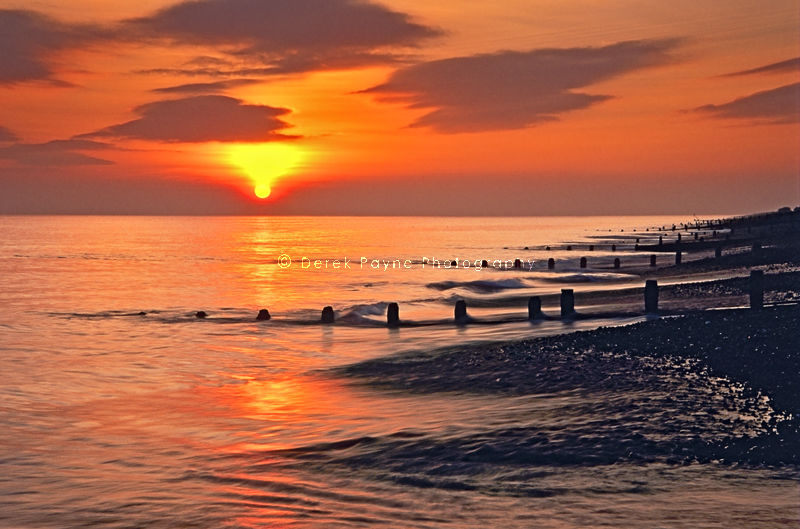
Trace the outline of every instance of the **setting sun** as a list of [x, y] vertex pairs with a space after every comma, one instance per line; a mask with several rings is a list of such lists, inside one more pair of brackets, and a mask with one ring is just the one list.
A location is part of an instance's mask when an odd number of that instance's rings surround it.
[[230, 162], [242, 170], [251, 180], [254, 186], [254, 193], [259, 199], [264, 199], [270, 196], [273, 186], [277, 179], [288, 174], [295, 169], [303, 156], [301, 150], [293, 144], [285, 143], [263, 143], [259, 144], [238, 144], [230, 147], [228, 157]]

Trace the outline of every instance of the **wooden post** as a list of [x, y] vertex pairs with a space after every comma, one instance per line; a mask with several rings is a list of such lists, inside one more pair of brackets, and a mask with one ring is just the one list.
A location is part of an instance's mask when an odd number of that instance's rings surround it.
[[611, 249], [612, 253], [614, 251], [616, 251], [616, 244], [612, 244]]
[[589, 246], [588, 250], [590, 251], [594, 251], [594, 245], [589, 245]]
[[615, 269], [619, 269], [621, 263], [619, 258], [615, 258], [614, 261], [614, 267]]
[[323, 308], [321, 316], [321, 323], [334, 323], [335, 318], [333, 309], [330, 305]]
[[650, 257], [650, 266], [652, 267], [656, 266], [657, 256], [654, 254], [653, 253]]
[[389, 327], [398, 327], [400, 322], [399, 317], [399, 306], [396, 302], [391, 302], [387, 307], [387, 323]]
[[658, 241], [659, 246], [662, 246], [663, 244], [663, 236], [659, 235], [659, 243]]
[[482, 268], [488, 268], [488, 261], [486, 260], [482, 260], [481, 265]]
[[458, 300], [455, 305], [454, 317], [457, 324], [465, 324], [468, 320], [466, 305], [466, 302], [463, 300]]
[[528, 301], [528, 319], [533, 320], [539, 318], [543, 316], [541, 309], [541, 301], [540, 297], [536, 296], [531, 296]]
[[682, 256], [681, 251], [676, 251], [675, 256], [675, 263], [676, 265], [680, 265], [681, 264]]
[[654, 314], [658, 312], [658, 301], [659, 295], [657, 283], [657, 280], [651, 279], [653, 280], [646, 280], [644, 295], [645, 301], [645, 313], [650, 314]]
[[514, 264], [514, 268], [516, 269], [520, 269], [522, 265], [520, 259], [515, 259]]
[[263, 321], [270, 320], [271, 316], [268, 310], [266, 309], [260, 309], [258, 313], [256, 319], [258, 321]]
[[574, 294], [573, 289], [562, 289], [561, 292], [560, 304], [561, 310], [561, 318], [567, 318], [574, 316]]
[[572, 250], [572, 246], [570, 245], [569, 244], [566, 248], [567, 251], [571, 251]]
[[198, 319], [203, 319], [207, 317], [207, 313], [204, 311], [198, 311], [195, 313], [195, 317]]
[[580, 260], [580, 268], [586, 268], [587, 266], [587, 258], [585, 257], [581, 257]]
[[762, 270], [752, 270], [750, 273], [749, 285], [750, 309], [759, 309], [763, 308], [763, 295], [764, 287], [763, 282], [764, 274]]
[[548, 261], [548, 269], [552, 270], [553, 269], [555, 268], [555, 261], [553, 258], [549, 258]]

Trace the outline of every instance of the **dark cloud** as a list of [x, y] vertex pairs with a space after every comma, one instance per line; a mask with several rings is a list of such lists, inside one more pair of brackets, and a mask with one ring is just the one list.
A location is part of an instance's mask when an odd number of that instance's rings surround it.
[[260, 142], [292, 139], [297, 137], [277, 132], [290, 126], [278, 117], [288, 114], [291, 110], [261, 105], [251, 105], [234, 98], [218, 95], [202, 95], [179, 99], [159, 101], [136, 107], [135, 112], [141, 116], [129, 122], [109, 127], [82, 137], [118, 137], [169, 142]]
[[800, 73], [800, 57], [790, 59], [751, 69], [726, 74], [722, 77], [732, 77], [765, 73], [769, 74], [774, 73], [784, 73], [789, 72]]
[[715, 118], [748, 120], [753, 122], [765, 124], [777, 124], [794, 123], [800, 121], [800, 83], [794, 83], [773, 89], [759, 92], [719, 105], [711, 104], [699, 107], [693, 110]]
[[[440, 31], [414, 22], [406, 15], [369, 2], [353, 0], [195, 0], [183, 2], [159, 11], [151, 16], [128, 21], [127, 29], [146, 38], [159, 38], [181, 43], [213, 46], [235, 57], [245, 57], [250, 61], [256, 60], [263, 65], [269, 65], [267, 73], [287, 73], [336, 68], [346, 68], [390, 60], [394, 57], [389, 50], [393, 48], [417, 45], [421, 40], [440, 35]], [[201, 70], [225, 70], [219, 65], [206, 62], [197, 66]]]
[[427, 126], [443, 132], [464, 132], [520, 128], [557, 119], [565, 112], [585, 108], [612, 97], [573, 91], [613, 77], [647, 67], [665, 64], [673, 60], [669, 55], [679, 44], [678, 39], [623, 42], [603, 47], [556, 49], [541, 49], [525, 52], [510, 51], [440, 60], [415, 65], [401, 69], [392, 74], [387, 82], [364, 91], [377, 95], [380, 100], [404, 103], [415, 109], [434, 109], [417, 120], [411, 126]]
[[19, 143], [0, 149], [0, 159], [12, 160], [21, 165], [34, 166], [65, 166], [88, 165], [109, 165], [113, 162], [85, 154], [81, 151], [89, 151], [106, 150], [112, 148], [107, 144], [90, 140], [76, 139], [69, 140], [56, 140], [44, 143], [33, 144], [29, 143]]
[[49, 57], [55, 52], [83, 45], [96, 40], [111, 38], [111, 34], [94, 26], [65, 24], [35, 12], [22, 10], [0, 10], [0, 85], [35, 80], [47, 80], [54, 84], [63, 86], [68, 84], [53, 78], [48, 62]]
[[208, 94], [219, 93], [237, 87], [251, 85], [260, 83], [261, 81], [257, 79], [232, 79], [223, 81], [203, 83], [192, 83], [155, 89], [152, 92], [163, 93], [194, 94]]
[[13, 132], [6, 128], [0, 125], [0, 142], [10, 142], [17, 141], [17, 136]]

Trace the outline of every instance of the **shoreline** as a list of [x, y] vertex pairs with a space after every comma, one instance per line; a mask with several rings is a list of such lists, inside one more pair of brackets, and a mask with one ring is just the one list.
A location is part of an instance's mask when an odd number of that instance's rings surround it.
[[[453, 346], [425, 352], [405, 353], [366, 361], [339, 368], [335, 372], [357, 384], [387, 390], [416, 393], [459, 393], [510, 396], [556, 393], [567, 389], [555, 386], [544, 392], [537, 379], [541, 363], [538, 357], [552, 351], [568, 354], [619, 355], [633, 360], [652, 359], [699, 361], [711, 376], [727, 378], [734, 383], [742, 383], [755, 402], [765, 395], [784, 419], [763, 425], [763, 433], [755, 437], [736, 437], [714, 442], [698, 439], [683, 447], [682, 463], [717, 461], [772, 466], [800, 466], [800, 380], [800, 336], [796, 331], [800, 317], [800, 304], [760, 309], [734, 309], [688, 312], [679, 316], [653, 319], [625, 326], [603, 327], [593, 330], [484, 345]], [[637, 373], [622, 373], [633, 377]]]

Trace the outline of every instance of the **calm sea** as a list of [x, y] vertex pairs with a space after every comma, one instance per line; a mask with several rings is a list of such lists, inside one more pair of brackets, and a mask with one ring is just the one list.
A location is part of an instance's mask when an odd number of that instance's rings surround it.
[[[797, 477], [784, 469], [757, 469], [734, 465], [686, 463], [653, 447], [692, 436], [709, 439], [752, 434], [774, 412], [764, 405], [757, 416], [744, 416], [746, 395], [736, 383], [708, 376], [703, 370], [655, 362], [623, 389], [598, 384], [596, 378], [556, 359], [543, 376], [570, 382], [571, 390], [509, 396], [474, 392], [466, 379], [461, 390], [409, 392], [373, 388], [341, 374], [341, 366], [406, 352], [507, 340], [637, 320], [611, 319], [564, 325], [559, 320], [525, 323], [525, 295], [558, 293], [561, 288], [592, 290], [641, 285], [625, 268], [644, 264], [631, 250], [637, 236], [646, 244], [658, 237], [645, 229], [689, 219], [644, 217], [598, 218], [0, 217], [0, 527], [505, 527], [784, 527], [797, 522]], [[456, 326], [452, 324], [454, 301], [465, 298], [472, 316], [505, 324]], [[405, 326], [393, 330], [384, 325], [388, 302], [398, 302]], [[626, 364], [616, 357], [600, 358], [604, 369], [623, 371]], [[318, 324], [323, 306], [335, 308], [335, 325]], [[269, 309], [271, 321], [254, 321], [261, 308]], [[590, 256], [589, 268], [578, 268], [580, 256]], [[559, 261], [555, 271], [547, 270], [550, 256]], [[611, 267], [614, 256], [624, 261], [619, 271]]]

